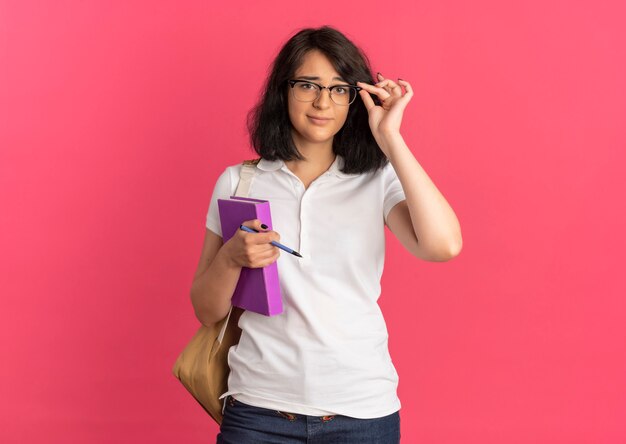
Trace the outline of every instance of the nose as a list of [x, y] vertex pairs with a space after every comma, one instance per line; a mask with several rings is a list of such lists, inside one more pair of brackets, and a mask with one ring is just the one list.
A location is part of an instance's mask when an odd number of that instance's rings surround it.
[[313, 105], [317, 108], [322, 108], [320, 109], [328, 108], [330, 104], [331, 99], [330, 96], [330, 90], [327, 88], [323, 88], [317, 98], [313, 103]]

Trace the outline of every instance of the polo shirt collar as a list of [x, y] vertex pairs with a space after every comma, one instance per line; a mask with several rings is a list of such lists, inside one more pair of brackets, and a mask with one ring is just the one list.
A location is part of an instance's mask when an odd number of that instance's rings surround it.
[[[340, 171], [344, 165], [345, 161], [343, 157], [339, 155], [336, 155], [336, 158], [327, 171], [333, 174], [342, 179], [347, 178], [358, 176], [358, 174], [347, 174]], [[284, 161], [279, 159], [274, 161], [270, 161], [262, 158], [257, 164], [257, 168], [258, 168], [264, 171], [275, 171], [279, 169], [288, 170], [287, 166], [285, 165]]]

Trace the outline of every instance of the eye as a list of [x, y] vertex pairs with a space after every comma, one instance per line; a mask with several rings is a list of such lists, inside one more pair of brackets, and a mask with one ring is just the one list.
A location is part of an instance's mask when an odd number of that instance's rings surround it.
[[337, 87], [333, 89], [337, 94], [342, 95], [346, 94], [349, 92], [349, 88], [343, 87]]
[[308, 90], [315, 89], [316, 87], [316, 86], [310, 83], [304, 82], [300, 82], [299, 85], [300, 88], [303, 89]]

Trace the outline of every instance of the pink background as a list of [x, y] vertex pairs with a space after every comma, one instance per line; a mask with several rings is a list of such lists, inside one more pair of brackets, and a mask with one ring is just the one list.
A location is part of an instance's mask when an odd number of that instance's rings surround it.
[[626, 65], [625, 9], [621, 1], [492, 0], [373, 3], [317, 1], [306, 6], [291, 1], [218, 4], [198, 1], [5, 1], [0, 1], [0, 291], [0, 443], [213, 443], [218, 428], [170, 373], [173, 361], [198, 327], [188, 295], [202, 243], [206, 213], [214, 182], [225, 167], [252, 156], [245, 131], [245, 114], [254, 103], [269, 65], [281, 45], [300, 27], [334, 25], [367, 51], [375, 71], [411, 82], [416, 93], [404, 116], [402, 132], [413, 153], [455, 210], [462, 225], [464, 245], [461, 255], [448, 263], [428, 263], [411, 257], [389, 231], [381, 305], [389, 326], [391, 355], [399, 373], [403, 443], [626, 443], [626, 287], [624, 278]]

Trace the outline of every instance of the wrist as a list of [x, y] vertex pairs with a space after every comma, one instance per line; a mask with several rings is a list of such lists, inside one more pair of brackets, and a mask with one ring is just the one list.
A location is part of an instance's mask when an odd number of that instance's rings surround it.
[[400, 141], [403, 141], [402, 135], [399, 132], [395, 131], [391, 131], [387, 132], [382, 132], [378, 135], [381, 140], [382, 144], [384, 144], [386, 148]]
[[217, 260], [221, 262], [222, 266], [228, 269], [232, 269], [241, 268], [235, 261], [231, 251], [231, 244], [230, 240], [225, 243], [222, 246], [219, 250], [215, 258]]

